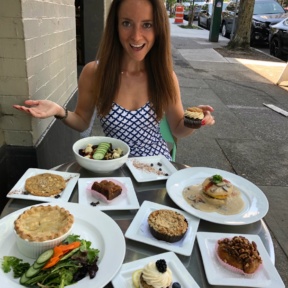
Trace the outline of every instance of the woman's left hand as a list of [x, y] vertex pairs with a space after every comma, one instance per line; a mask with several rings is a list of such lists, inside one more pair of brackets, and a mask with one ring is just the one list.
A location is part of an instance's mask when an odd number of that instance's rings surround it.
[[204, 113], [204, 119], [202, 121], [202, 125], [213, 125], [215, 124], [215, 120], [213, 115], [210, 113], [214, 111], [213, 107], [212, 107], [208, 105], [199, 105], [198, 107], [202, 109]]

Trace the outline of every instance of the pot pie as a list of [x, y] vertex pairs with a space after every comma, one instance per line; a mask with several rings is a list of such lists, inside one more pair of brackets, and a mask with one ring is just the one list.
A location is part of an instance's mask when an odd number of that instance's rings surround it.
[[66, 182], [64, 178], [62, 176], [54, 174], [48, 173], [43, 173], [28, 178], [25, 182], [25, 190], [29, 193], [36, 196], [41, 196], [48, 197], [60, 194], [65, 188], [66, 186]]
[[40, 205], [38, 206], [34, 206], [29, 209], [25, 211], [16, 219], [14, 223], [14, 227], [15, 231], [19, 237], [25, 240], [32, 242], [42, 242], [55, 239], [59, 237], [67, 232], [71, 229], [74, 222], [74, 218], [72, 214], [67, 210], [61, 207], [48, 205], [46, 206]]

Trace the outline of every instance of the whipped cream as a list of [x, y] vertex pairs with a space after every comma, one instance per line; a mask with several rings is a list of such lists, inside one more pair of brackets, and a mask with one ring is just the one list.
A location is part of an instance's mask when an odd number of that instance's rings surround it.
[[162, 273], [158, 271], [157, 267], [155, 262], [151, 262], [148, 264], [143, 268], [142, 275], [143, 278], [148, 285], [150, 285], [155, 288], [159, 288], [168, 287], [171, 285], [172, 281], [172, 273], [168, 266], [166, 272]]
[[186, 117], [197, 119], [201, 119], [201, 121], [204, 117], [204, 113], [202, 112], [195, 111], [191, 111], [185, 110], [184, 115]]

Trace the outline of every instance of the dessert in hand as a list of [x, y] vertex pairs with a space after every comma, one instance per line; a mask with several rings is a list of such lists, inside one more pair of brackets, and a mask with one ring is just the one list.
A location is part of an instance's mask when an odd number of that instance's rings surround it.
[[262, 262], [259, 252], [258, 252], [256, 243], [253, 241], [249, 243], [249, 240], [242, 236], [236, 236], [231, 239], [226, 238], [218, 241], [218, 245], [217, 252], [218, 256], [224, 263], [236, 268], [248, 274], [253, 274], [257, 270], [259, 266]]
[[106, 197], [107, 200], [112, 200], [121, 194], [122, 190], [122, 188], [118, 185], [111, 181], [103, 180], [100, 182], [94, 182], [91, 188], [92, 189]]
[[141, 274], [140, 275], [140, 284], [139, 288], [169, 288], [172, 283], [172, 274], [171, 270], [167, 267], [167, 263], [164, 259], [160, 259], [155, 262], [151, 262], [146, 265], [143, 269]]
[[220, 175], [214, 175], [211, 177], [206, 178], [202, 184], [202, 190], [203, 194], [208, 202], [213, 202], [213, 204], [218, 204], [222, 205], [228, 197], [229, 196], [231, 195], [233, 191], [233, 187], [232, 183], [225, 179]]
[[184, 112], [184, 124], [185, 126], [193, 129], [197, 129], [201, 127], [201, 123], [204, 117], [204, 113], [202, 109], [198, 107], [189, 107], [191, 108], [187, 108]]
[[156, 210], [151, 212], [148, 218], [148, 225], [151, 233], [156, 239], [161, 240], [172, 243], [181, 240], [184, 236], [188, 229], [188, 223], [185, 217], [181, 214], [175, 211], [163, 209]]

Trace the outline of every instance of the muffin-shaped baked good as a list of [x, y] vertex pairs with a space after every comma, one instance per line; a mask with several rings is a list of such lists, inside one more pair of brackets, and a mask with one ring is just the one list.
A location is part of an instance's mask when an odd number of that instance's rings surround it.
[[202, 109], [198, 107], [188, 107], [184, 112], [184, 124], [185, 126], [193, 129], [197, 129], [201, 127], [201, 123], [204, 117], [204, 113]]
[[157, 287], [169, 288], [172, 283], [172, 274], [171, 270], [167, 267], [166, 261], [164, 259], [160, 259], [155, 262], [151, 262], [149, 263], [144, 267], [142, 272], [140, 276], [140, 288], [159, 288]]
[[72, 214], [67, 210], [56, 205], [57, 206], [46, 205], [48, 206], [40, 205], [38, 206], [34, 206], [20, 214], [18, 218], [14, 222], [14, 227], [15, 231], [19, 237], [25, 240], [32, 242], [42, 242], [53, 239], [57, 238], [64, 234], [71, 229], [74, 222], [74, 218]]
[[241, 270], [245, 273], [249, 274], [253, 274], [258, 268], [262, 261], [261, 257], [257, 249], [257, 245], [254, 241], [250, 242], [249, 240], [242, 236], [236, 236], [231, 239], [227, 238], [218, 241], [218, 245], [217, 252], [218, 256], [224, 263]]
[[233, 190], [233, 184], [227, 180], [225, 179], [220, 175], [214, 175], [211, 177], [206, 178], [202, 184], [202, 191], [204, 196], [207, 201], [212, 203], [213, 204], [224, 204], [226, 199], [232, 194]]
[[62, 176], [50, 173], [43, 173], [28, 178], [25, 182], [25, 190], [31, 194], [34, 195], [39, 196], [48, 197], [56, 195], [60, 193], [64, 190], [66, 186], [66, 182], [64, 178]]
[[181, 240], [184, 236], [188, 229], [188, 223], [185, 217], [181, 214], [175, 211], [163, 209], [156, 210], [151, 212], [148, 218], [148, 225], [151, 233], [156, 239], [161, 240], [172, 243]]

